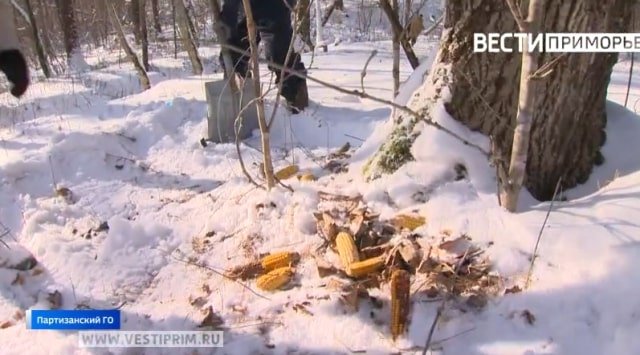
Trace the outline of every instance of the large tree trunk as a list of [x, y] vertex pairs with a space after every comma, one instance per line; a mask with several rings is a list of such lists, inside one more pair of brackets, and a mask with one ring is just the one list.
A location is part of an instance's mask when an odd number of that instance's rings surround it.
[[142, 61], [145, 71], [149, 71], [150, 66], [149, 63], [148, 40], [147, 15], [146, 4], [147, 0], [138, 0], [140, 8], [139, 11], [140, 18], [139, 21], [139, 27], [141, 40], [142, 54]]
[[141, 38], [140, 17], [140, 0], [131, 0], [129, 10], [129, 16], [131, 20], [132, 28], [134, 36], [135, 42], [138, 46], [141, 42]]
[[[551, 200], [557, 182], [561, 177], [564, 189], [573, 187], [587, 180], [595, 163], [601, 160], [600, 146], [604, 143], [606, 119], [605, 107], [607, 90], [613, 66], [617, 60], [617, 54], [570, 54], [556, 65], [552, 73], [539, 81], [539, 94], [532, 110], [533, 116], [524, 185], [534, 197], [540, 200]], [[480, 131], [493, 139], [506, 170], [511, 153], [519, 93], [521, 53], [473, 53], [473, 33], [506, 33], [519, 31], [505, 0], [473, 0], [453, 1], [446, 2], [445, 33], [432, 72], [444, 79], [451, 94], [444, 106], [450, 115], [474, 131]], [[557, 1], [545, 0], [541, 32], [625, 32], [629, 25], [631, 2], [624, 0], [573, 0]], [[537, 57], [537, 68], [553, 59], [558, 55], [542, 54]], [[525, 10], [529, 2], [525, 0], [519, 4]], [[408, 157], [402, 156], [405, 161], [412, 158]], [[409, 147], [414, 138], [409, 138]]]
[[31, 2], [31, 0], [26, 0], [25, 2], [26, 8], [34, 41], [36, 52], [40, 65], [46, 78], [51, 78], [52, 74], [49, 65], [45, 52], [41, 38]]
[[156, 35], [161, 33], [162, 31], [158, 1], [159, 0], [151, 0], [151, 4], [153, 17], [154, 29], [156, 33]]
[[183, 0], [175, 0], [173, 1], [176, 20], [182, 42], [189, 56], [192, 66], [193, 75], [200, 75], [203, 71], [203, 67], [193, 38], [192, 37], [187, 16], [187, 12], [183, 2]]
[[65, 51], [67, 56], [67, 63], [70, 68], [75, 69], [85, 69], [87, 65], [82, 55], [79, 41], [76, 21], [74, 11], [73, 0], [57, 0], [57, 7], [59, 14], [60, 21], [63, 33]]

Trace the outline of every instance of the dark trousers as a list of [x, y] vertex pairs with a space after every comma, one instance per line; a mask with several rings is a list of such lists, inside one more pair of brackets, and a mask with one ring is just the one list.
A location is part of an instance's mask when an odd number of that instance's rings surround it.
[[[289, 9], [282, 5], [282, 0], [271, 1], [262, 0], [251, 6], [257, 28], [257, 41], [264, 43], [265, 57], [269, 63], [268, 68], [276, 74], [276, 82], [279, 83], [282, 79], [282, 94], [287, 100], [292, 101], [300, 85], [304, 80], [294, 75], [283, 73], [278, 67], [272, 66], [271, 62], [275, 63], [282, 67], [289, 68], [306, 75], [305, 68], [298, 53], [292, 51], [285, 66], [285, 62], [293, 34]], [[240, 10], [238, 14], [223, 13], [221, 17], [228, 19], [233, 16], [238, 16], [237, 21], [228, 21], [237, 24], [230, 29], [229, 45], [237, 48], [230, 51], [235, 72], [244, 77], [249, 70], [248, 64], [250, 57], [250, 44], [248, 36], [246, 18]], [[225, 67], [221, 56], [219, 61]]]

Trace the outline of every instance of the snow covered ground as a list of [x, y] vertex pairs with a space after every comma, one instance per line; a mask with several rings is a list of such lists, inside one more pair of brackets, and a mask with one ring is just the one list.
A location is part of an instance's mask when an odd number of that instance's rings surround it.
[[[317, 235], [313, 213], [318, 207], [317, 191], [363, 195], [363, 201], [383, 217], [416, 209], [428, 222], [416, 232], [431, 237], [446, 229], [455, 235], [466, 234], [486, 249], [498, 272], [511, 284], [523, 285], [535, 243], [549, 206], [525, 197], [523, 214], [508, 214], [497, 206], [493, 171], [478, 153], [427, 127], [415, 146], [415, 160], [390, 177], [364, 184], [360, 175], [362, 164], [388, 132], [391, 108], [308, 83], [312, 105], [304, 114], [292, 116], [279, 110], [272, 136], [276, 169], [294, 163], [319, 177], [317, 182], [288, 181], [295, 192], [277, 189], [267, 195], [246, 182], [241, 172], [234, 144], [200, 145], [207, 128], [203, 84], [220, 77], [209, 64], [205, 76], [188, 76], [182, 69], [184, 58], [154, 59], [153, 88], [141, 94], [128, 66], [114, 60], [101, 69], [83, 75], [82, 80], [60, 79], [35, 84], [20, 102], [4, 94], [0, 99], [0, 220], [11, 233], [2, 239], [13, 249], [0, 248], [0, 266], [17, 262], [29, 250], [40, 264], [28, 272], [0, 267], [0, 319], [1, 354], [107, 354], [96, 349], [78, 349], [75, 332], [28, 331], [20, 314], [28, 309], [52, 307], [51, 294], [60, 292], [60, 307], [121, 308], [126, 330], [196, 330], [209, 306], [225, 321], [225, 347], [220, 352], [230, 354], [271, 353], [346, 353], [363, 350], [372, 353], [406, 352], [424, 344], [438, 304], [415, 302], [407, 335], [393, 344], [388, 334], [388, 325], [371, 321], [372, 308], [364, 305], [356, 314], [345, 314], [333, 294], [321, 285], [313, 259], [303, 258], [297, 272], [298, 287], [259, 296], [213, 272], [190, 264], [201, 263], [220, 271], [266, 252], [292, 249], [306, 256], [323, 241]], [[603, 151], [606, 161], [586, 184], [565, 193], [569, 200], [555, 203], [543, 234], [531, 289], [491, 300], [482, 313], [446, 310], [434, 333], [434, 349], [444, 354], [640, 354], [640, 301], [637, 296], [640, 274], [635, 271], [640, 250], [640, 118], [623, 108], [628, 62], [617, 65], [610, 89], [608, 139]], [[315, 56], [310, 75], [346, 88], [360, 88], [360, 70], [374, 48], [379, 52], [370, 65], [364, 84], [368, 93], [390, 99], [392, 93], [390, 42], [343, 42]], [[349, 172], [337, 175], [323, 170], [324, 157], [347, 142], [357, 148]], [[241, 150], [251, 174], [257, 177], [260, 142], [256, 134]], [[456, 124], [441, 110], [438, 120], [473, 141], [487, 145], [486, 140]], [[456, 181], [447, 178], [453, 161], [465, 164], [470, 178]], [[57, 186], [71, 190], [73, 204], [54, 193]], [[421, 41], [417, 50], [424, 58], [433, 55], [430, 44]], [[640, 95], [639, 76], [632, 87], [631, 108]], [[291, 306], [305, 301], [312, 315], [295, 311]], [[211, 64], [217, 50], [203, 47], [202, 52]], [[109, 349], [116, 354], [140, 354], [141, 350]], [[374, 316], [384, 321], [389, 317], [387, 305]], [[402, 80], [410, 75], [408, 64], [403, 61]], [[427, 196], [425, 203], [414, 198], [417, 191]], [[148, 354], [175, 353], [151, 348]], [[407, 95], [417, 86], [411, 82], [404, 89]], [[375, 294], [387, 300], [387, 289]]]

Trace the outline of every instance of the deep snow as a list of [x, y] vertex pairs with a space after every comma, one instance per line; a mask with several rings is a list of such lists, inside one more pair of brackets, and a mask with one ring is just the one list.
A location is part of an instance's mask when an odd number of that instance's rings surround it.
[[[242, 177], [234, 145], [199, 145], [207, 127], [203, 82], [220, 77], [211, 65], [202, 77], [187, 76], [181, 69], [185, 57], [154, 60], [153, 88], [141, 93], [127, 65], [112, 60], [105, 68], [84, 74], [82, 80], [60, 79], [35, 84], [20, 102], [4, 94], [0, 99], [0, 173], [0, 220], [12, 233], [4, 239], [13, 249], [0, 248], [0, 263], [17, 260], [28, 250], [39, 260], [38, 272], [23, 272], [16, 284], [17, 271], [0, 267], [0, 323], [13, 319], [20, 310], [49, 307], [46, 293], [60, 291], [64, 308], [121, 306], [127, 330], [191, 330], [200, 323], [209, 304], [226, 321], [224, 353], [318, 353], [366, 350], [370, 353], [388, 353], [423, 345], [438, 304], [415, 302], [408, 335], [393, 345], [385, 325], [374, 324], [365, 305], [358, 313], [345, 315], [334, 295], [320, 286], [313, 259], [304, 257], [298, 271], [300, 287], [259, 297], [214, 273], [185, 263], [188, 259], [220, 270], [241, 263], [259, 253], [291, 249], [306, 255], [320, 243], [312, 213], [318, 208], [317, 190], [362, 195], [367, 204], [386, 218], [400, 211], [418, 210], [429, 222], [418, 232], [429, 237], [447, 228], [455, 235], [465, 233], [486, 248], [498, 271], [509, 283], [522, 285], [537, 236], [549, 206], [524, 196], [524, 213], [508, 214], [497, 206], [494, 173], [480, 154], [427, 126], [414, 149], [416, 160], [392, 175], [366, 185], [360, 176], [361, 166], [388, 133], [390, 108], [309, 83], [312, 105], [304, 114], [292, 116], [280, 111], [272, 136], [277, 169], [293, 162], [321, 178], [312, 184], [290, 181], [294, 194], [279, 188], [268, 194], [255, 189]], [[628, 62], [617, 65], [610, 89], [608, 140], [603, 150], [606, 160], [587, 183], [567, 192], [568, 202], [556, 202], [545, 229], [531, 289], [492, 300], [486, 310], [478, 314], [448, 310], [434, 333], [435, 347], [445, 354], [639, 354], [640, 306], [637, 295], [640, 278], [634, 267], [640, 255], [640, 142], [640, 118], [623, 107]], [[346, 88], [359, 88], [362, 67], [373, 48], [380, 52], [371, 63], [365, 80], [367, 93], [391, 98], [391, 58], [389, 41], [342, 43], [316, 55], [309, 74]], [[23, 320], [15, 321], [0, 333], [3, 354], [101, 354], [107, 352], [78, 348], [74, 332], [27, 331]], [[348, 174], [334, 175], [322, 170], [323, 156], [348, 142], [357, 148]], [[435, 116], [438, 121], [478, 144], [487, 145], [486, 139], [459, 126], [439, 107]], [[260, 142], [256, 134], [241, 150], [246, 164], [256, 176]], [[454, 161], [464, 163], [470, 175], [468, 180], [452, 181], [449, 172]], [[77, 201], [69, 205], [53, 194], [55, 184], [69, 188]], [[399, 102], [408, 101], [420, 82], [420, 72], [405, 85]], [[312, 316], [294, 311], [290, 305], [310, 300]], [[434, 53], [423, 40], [418, 51], [429, 60]], [[276, 207], [257, 211], [256, 204], [272, 200]], [[110, 230], [86, 234], [106, 220]], [[201, 51], [211, 62], [218, 51], [204, 47]], [[530, 326], [521, 314], [525, 309], [536, 317]], [[634, 106], [640, 91], [634, 82], [631, 102]], [[428, 196], [426, 204], [413, 198], [416, 191]], [[403, 61], [402, 80], [410, 75], [408, 64]], [[204, 303], [192, 306], [189, 299], [203, 297]], [[132, 354], [141, 352], [112, 349], [112, 353]], [[376, 316], [386, 319], [387, 305]], [[385, 288], [374, 294], [388, 298]], [[89, 64], [96, 64], [99, 58], [88, 57]], [[153, 348], [148, 354], [163, 353]]]

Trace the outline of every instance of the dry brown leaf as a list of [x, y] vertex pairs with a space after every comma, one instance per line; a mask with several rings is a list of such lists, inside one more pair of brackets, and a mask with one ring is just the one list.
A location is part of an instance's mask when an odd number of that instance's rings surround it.
[[62, 304], [62, 294], [57, 290], [53, 292], [48, 294], [47, 299], [51, 307], [51, 309], [57, 309], [61, 308]]
[[335, 291], [339, 291], [341, 292], [348, 284], [345, 282], [335, 278], [331, 278], [325, 285], [325, 286], [328, 290]]
[[247, 307], [238, 305], [232, 305], [232, 311], [238, 313], [242, 315], [246, 315], [248, 312], [248, 311]]
[[443, 242], [438, 247], [443, 250], [447, 252], [455, 255], [459, 257], [467, 253], [472, 253], [472, 245], [468, 238], [464, 236], [462, 236], [455, 239]]
[[7, 320], [0, 323], [0, 329], [6, 329], [15, 325], [15, 323], [11, 320]]
[[525, 319], [526, 323], [530, 325], [534, 325], [536, 318], [529, 310], [525, 310], [521, 312], [521, 316]]
[[360, 284], [347, 284], [342, 287], [342, 291], [340, 297], [341, 303], [345, 306], [348, 311], [353, 312], [357, 312], [359, 309], [359, 302], [360, 298], [368, 298], [369, 294], [367, 290]]
[[505, 290], [505, 294], [513, 294], [522, 292], [522, 290], [519, 285], [515, 285]]
[[204, 306], [207, 302], [206, 298], [202, 296], [199, 296], [195, 297], [192, 295], [190, 295], [188, 300], [190, 305], [196, 307], [196, 308], [200, 308]]
[[19, 271], [16, 275], [15, 279], [11, 282], [11, 285], [23, 285], [25, 281], [24, 277]]
[[393, 248], [392, 245], [388, 244], [383, 244], [375, 246], [362, 248], [361, 253], [365, 259], [371, 258], [375, 257], [380, 256], [389, 251]]
[[293, 311], [294, 309], [297, 313], [298, 312], [302, 313], [306, 315], [313, 316], [314, 314], [307, 309], [304, 304], [297, 304], [293, 306]]
[[231, 279], [235, 280], [239, 279], [244, 281], [245, 280], [256, 278], [259, 275], [264, 271], [261, 264], [259, 260], [258, 261], [254, 261], [247, 264], [241, 265], [233, 268], [225, 273], [225, 276]]
[[353, 236], [356, 236], [360, 234], [363, 228], [363, 224], [365, 220], [365, 218], [364, 211], [359, 211], [361, 212], [352, 214], [350, 223], [349, 228], [350, 231]]
[[202, 328], [203, 327], [210, 327], [215, 329], [219, 329], [224, 323], [223, 319], [214, 312], [212, 306], [209, 306], [205, 312], [205, 316], [203, 320], [198, 327]]
[[335, 267], [321, 260], [317, 259], [316, 260], [316, 265], [319, 277], [322, 278], [329, 276], [334, 275], [339, 273], [339, 270]]
[[199, 254], [203, 254], [209, 250], [211, 248], [212, 244], [210, 239], [205, 237], [206, 238], [200, 237], [194, 237], [192, 240], [192, 248], [195, 253]]
[[14, 320], [19, 321], [23, 319], [24, 319], [25, 315], [26, 315], [24, 311], [20, 309], [19, 309], [14, 313], [13, 318]]
[[408, 240], [404, 240], [398, 247], [398, 251], [403, 260], [410, 266], [413, 268], [417, 268], [421, 261], [421, 253], [418, 245], [415, 243]]
[[334, 194], [322, 191], [318, 191], [318, 197], [322, 200], [329, 201], [350, 202], [358, 202], [362, 200], [362, 195], [350, 196]]
[[316, 218], [317, 228], [322, 234], [326, 240], [332, 243], [335, 239], [338, 233], [337, 225], [334, 218], [327, 212], [323, 212], [321, 213], [314, 213], [314, 217]]

